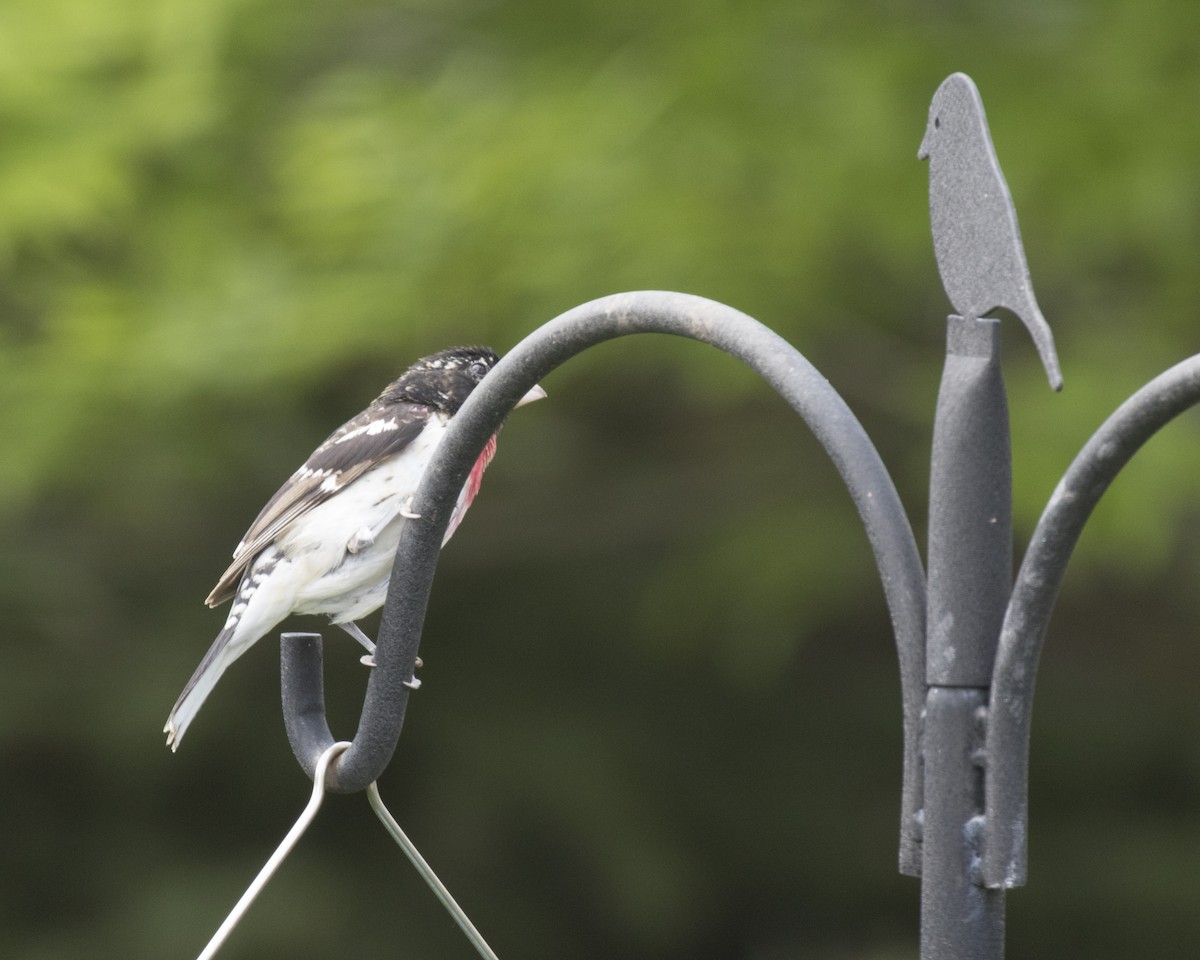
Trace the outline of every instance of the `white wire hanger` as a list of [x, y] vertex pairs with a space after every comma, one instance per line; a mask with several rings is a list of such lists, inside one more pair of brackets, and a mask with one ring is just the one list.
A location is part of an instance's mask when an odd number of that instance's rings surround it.
[[[243, 894], [199, 956], [197, 960], [211, 960], [232, 932], [316, 817], [325, 795], [325, 775], [331, 761], [352, 745], [348, 742], [342, 741], [332, 744], [321, 756], [314, 771], [312, 795], [300, 816]], [[498, 960], [496, 955], [382, 802], [376, 782], [372, 782], [367, 789], [368, 802], [387, 832], [401, 849], [484, 960]]]

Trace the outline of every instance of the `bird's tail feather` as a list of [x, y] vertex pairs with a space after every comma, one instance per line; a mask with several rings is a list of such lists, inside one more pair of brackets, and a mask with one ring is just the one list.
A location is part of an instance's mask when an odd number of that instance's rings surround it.
[[245, 644], [231, 645], [237, 625], [235, 621], [234, 625], [227, 625], [218, 635], [193, 674], [172, 709], [164, 728], [167, 738], [167, 744], [174, 752], [191, 722], [223, 673], [249, 646]]
[[1032, 309], [1019, 314], [1031, 335], [1043, 364], [1052, 389], [1058, 391], [1062, 389], [1063, 379], [1051, 328], [1035, 303]]

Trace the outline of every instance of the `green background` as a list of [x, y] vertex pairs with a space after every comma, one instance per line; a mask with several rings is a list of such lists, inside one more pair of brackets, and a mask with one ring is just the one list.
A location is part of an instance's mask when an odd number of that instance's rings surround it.
[[[488, 342], [503, 351], [541, 323], [589, 298], [635, 288], [679, 289], [731, 303], [782, 333], [831, 379], [880, 446], [923, 543], [931, 423], [948, 309], [929, 245], [925, 168], [915, 157], [933, 90], [954, 69], [975, 77], [1016, 203], [1038, 297], [1057, 337], [1067, 388], [1051, 394], [1023, 328], [1005, 320], [1019, 546], [1077, 448], [1129, 392], [1200, 347], [1195, 316], [1200, 248], [1200, 6], [1186, 2], [763, 2], [163, 0], [7, 0], [0, 8], [0, 726], [0, 938], [5, 956], [37, 959], [194, 957], [297, 814], [309, 791], [281, 730], [275, 644], [269, 637], [227, 674], [174, 757], [158, 733], [171, 704], [225, 617], [201, 604], [256, 510], [315, 445], [416, 357], [456, 342]], [[427, 666], [382, 794], [502, 957], [895, 959], [916, 956], [918, 883], [895, 872], [899, 797], [899, 690], [888, 620], [869, 551], [848, 497], [805, 426], [752, 373], [707, 346], [645, 336], [598, 347], [546, 379], [550, 400], [513, 415], [481, 498], [441, 561], [422, 648]], [[1196, 707], [1199, 421], [1188, 415], [1151, 443], [1108, 493], [1078, 548], [1049, 637], [1034, 723], [1030, 885], [1008, 896], [1010, 957], [1195, 957], [1200, 941], [1200, 711]], [[225, 957], [472, 957], [358, 797], [335, 797], [221, 955]], [[327, 696], [336, 734], [352, 734], [365, 678], [351, 642], [327, 629]]]

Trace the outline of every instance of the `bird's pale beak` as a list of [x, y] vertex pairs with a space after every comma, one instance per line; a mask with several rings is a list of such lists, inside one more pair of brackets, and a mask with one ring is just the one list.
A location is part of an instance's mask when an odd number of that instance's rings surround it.
[[516, 403], [514, 408], [522, 406], [547, 397], [546, 391], [538, 385], [535, 385]]

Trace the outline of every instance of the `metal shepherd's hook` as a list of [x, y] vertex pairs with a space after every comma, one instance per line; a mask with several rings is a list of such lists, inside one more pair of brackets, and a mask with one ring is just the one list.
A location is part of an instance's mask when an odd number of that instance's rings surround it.
[[[920, 780], [916, 752], [924, 673], [925, 576], [911, 528], [889, 474], [857, 419], [825, 378], [790, 344], [751, 317], [720, 303], [687, 294], [645, 291], [610, 296], [578, 306], [540, 327], [513, 348], [474, 391], [451, 422], [412, 502], [420, 521], [404, 524], [377, 641], [376, 657], [354, 742], [330, 769], [330, 789], [341, 792], [359, 791], [381, 775], [396, 747], [411, 690], [406, 685], [412, 673], [442, 537], [454, 500], [480, 450], [518, 399], [533, 385], [570, 358], [601, 342], [637, 333], [669, 334], [706, 342], [747, 363], [802, 416], [840, 473], [862, 518], [881, 576], [899, 652], [905, 744], [900, 863], [906, 873], [919, 871]], [[284, 711], [289, 737], [298, 760], [310, 775], [317, 759], [333, 740], [324, 716], [320, 637], [290, 637], [282, 647]]]

